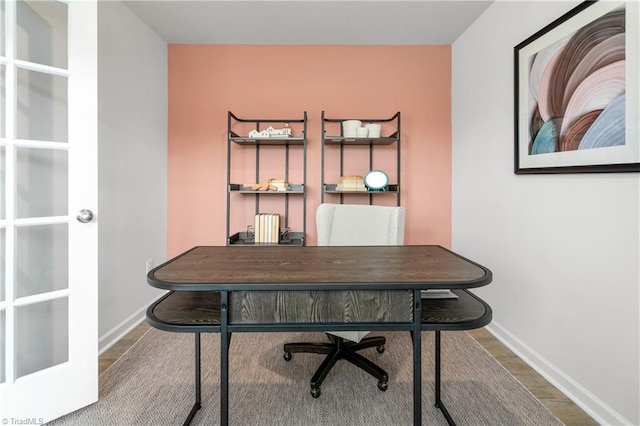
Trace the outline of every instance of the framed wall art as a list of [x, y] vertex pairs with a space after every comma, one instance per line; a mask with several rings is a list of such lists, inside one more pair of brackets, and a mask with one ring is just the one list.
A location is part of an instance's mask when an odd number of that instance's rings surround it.
[[640, 88], [639, 60], [640, 54], [640, 4], [636, 2], [586, 1], [514, 47], [515, 81], [515, 174], [603, 172], [640, 172], [640, 110], [639, 106]]

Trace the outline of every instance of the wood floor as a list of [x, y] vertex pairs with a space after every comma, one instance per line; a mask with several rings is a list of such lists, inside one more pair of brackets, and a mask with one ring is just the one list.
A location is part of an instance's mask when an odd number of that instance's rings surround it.
[[467, 332], [477, 341], [524, 386], [557, 417], [568, 426], [578, 426], [599, 425], [592, 418], [527, 364], [518, 357], [484, 328], [472, 330]]
[[[484, 329], [468, 331], [470, 335], [477, 341], [555, 415], [568, 426], [582, 426], [597, 425], [597, 423], [568, 398], [548, 382], [544, 378], [515, 355], [503, 344]], [[144, 321], [100, 356], [99, 361], [99, 369], [100, 375], [105, 370], [123, 354], [150, 328]]]

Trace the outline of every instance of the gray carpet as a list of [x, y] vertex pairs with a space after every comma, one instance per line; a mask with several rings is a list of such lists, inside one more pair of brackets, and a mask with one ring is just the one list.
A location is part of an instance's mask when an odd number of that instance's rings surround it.
[[[229, 425], [412, 425], [412, 346], [409, 332], [375, 333], [387, 337], [386, 351], [379, 355], [374, 348], [362, 351], [391, 375], [387, 392], [378, 391], [376, 379], [345, 361], [339, 361], [323, 384], [321, 398], [315, 399], [310, 396], [309, 380], [324, 356], [313, 354], [294, 354], [291, 362], [284, 361], [282, 346], [285, 342], [327, 340], [323, 333], [236, 333], [231, 340], [230, 365]], [[100, 376], [100, 398], [97, 403], [54, 421], [51, 425], [180, 425], [186, 417], [194, 400], [194, 339], [192, 334], [177, 334], [152, 329], [122, 357]], [[443, 332], [442, 398], [454, 419], [460, 425], [562, 425], [560, 421], [536, 399], [471, 337], [465, 332]], [[202, 334], [203, 371], [202, 406], [191, 425], [219, 425], [219, 334]], [[433, 370], [433, 332], [423, 332], [423, 424], [446, 425], [445, 417], [434, 407]]]

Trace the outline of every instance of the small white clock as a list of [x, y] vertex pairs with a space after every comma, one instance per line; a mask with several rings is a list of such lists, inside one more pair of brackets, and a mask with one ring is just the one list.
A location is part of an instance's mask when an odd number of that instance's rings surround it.
[[380, 170], [371, 170], [364, 176], [364, 180], [365, 186], [371, 190], [385, 190], [388, 184], [388, 175], [384, 172]]

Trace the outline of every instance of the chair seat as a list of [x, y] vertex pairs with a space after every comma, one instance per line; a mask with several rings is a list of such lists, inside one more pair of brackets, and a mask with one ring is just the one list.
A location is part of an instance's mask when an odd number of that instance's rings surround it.
[[385, 338], [381, 336], [369, 337], [363, 339], [359, 342], [355, 342], [349, 341], [337, 336], [326, 334], [330, 341], [326, 343], [309, 342], [295, 343], [288, 343], [284, 345], [284, 359], [288, 361], [292, 359], [292, 353], [314, 353], [327, 355], [311, 379], [311, 394], [315, 399], [321, 395], [320, 387], [326, 377], [338, 360], [343, 359], [362, 369], [377, 379], [378, 379], [378, 387], [381, 391], [385, 391], [388, 386], [388, 374], [384, 370], [374, 363], [356, 352], [368, 348], [375, 347], [378, 353], [384, 352]]

